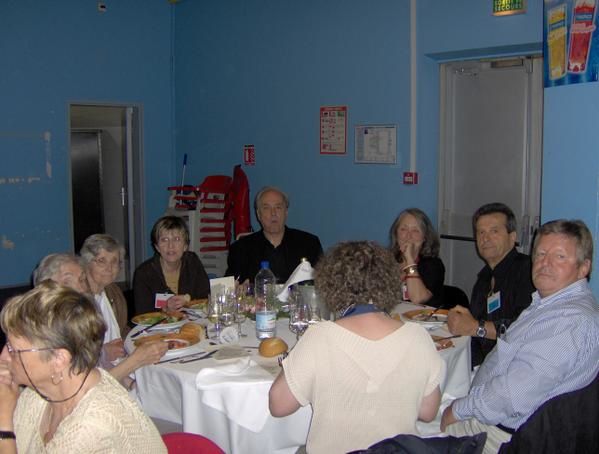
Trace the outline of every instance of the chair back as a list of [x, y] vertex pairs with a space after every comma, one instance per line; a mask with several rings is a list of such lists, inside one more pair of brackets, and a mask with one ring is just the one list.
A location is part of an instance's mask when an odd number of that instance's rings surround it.
[[512, 436], [510, 442], [502, 444], [499, 453], [506, 454], [510, 453], [533, 454], [576, 454], [595, 453], [599, 452], [599, 389], [599, 373], [590, 384], [579, 390], [557, 396], [546, 402], [534, 412], [531, 416]]
[[221, 448], [213, 442], [204, 436], [197, 434], [182, 432], [172, 432], [174, 433], [163, 434], [162, 438], [167, 448], [169, 454], [186, 454], [190, 453], [199, 454], [225, 454]]
[[442, 307], [448, 309], [455, 307], [456, 305], [460, 305], [467, 308], [469, 307], [469, 301], [468, 297], [464, 291], [458, 287], [447, 285], [443, 285], [443, 303]]

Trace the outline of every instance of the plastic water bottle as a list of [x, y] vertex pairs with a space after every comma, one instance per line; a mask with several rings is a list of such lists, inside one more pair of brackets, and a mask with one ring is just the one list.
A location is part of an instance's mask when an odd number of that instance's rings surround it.
[[260, 270], [255, 277], [254, 293], [255, 297], [256, 313], [256, 335], [258, 339], [272, 338], [276, 336], [276, 322], [277, 312], [274, 303], [276, 278], [270, 269], [268, 261], [262, 261]]

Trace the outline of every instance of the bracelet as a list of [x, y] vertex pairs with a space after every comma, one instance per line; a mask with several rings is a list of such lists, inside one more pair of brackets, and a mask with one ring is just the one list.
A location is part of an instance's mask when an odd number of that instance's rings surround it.
[[419, 279], [421, 278], [421, 276], [416, 274], [410, 274], [406, 275], [404, 279], [416, 278]]
[[402, 271], [406, 271], [407, 269], [412, 267], [416, 267], [417, 265], [416, 263], [412, 263], [412, 264], [406, 266], [402, 268]]
[[411, 265], [405, 268], [404, 268], [406, 275], [406, 277], [417, 275], [418, 272], [417, 267], [416, 265]]
[[0, 431], [0, 442], [1, 440], [10, 439], [16, 439], [15, 433], [12, 431]]

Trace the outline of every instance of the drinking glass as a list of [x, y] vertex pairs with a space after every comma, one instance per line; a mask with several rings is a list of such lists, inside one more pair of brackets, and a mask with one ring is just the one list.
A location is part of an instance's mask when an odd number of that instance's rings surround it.
[[242, 332], [241, 325], [245, 322], [246, 318], [246, 313], [245, 298], [237, 296], [237, 297], [234, 303], [234, 321], [238, 326], [238, 335], [241, 339], [241, 337], [247, 337], [247, 335]]
[[220, 316], [222, 305], [222, 301], [225, 296], [221, 293], [216, 293], [216, 292], [210, 295], [208, 309], [208, 319], [214, 326], [207, 331], [210, 333], [215, 333], [215, 337], [217, 340], [220, 334], [221, 327], [220, 320]]
[[299, 338], [306, 330], [309, 326], [311, 318], [311, 312], [310, 305], [300, 300], [298, 300], [294, 306], [290, 310], [289, 327], [290, 331], [296, 334], [296, 340], [299, 340]]
[[228, 290], [222, 296], [220, 300], [220, 306], [219, 321], [225, 326], [229, 326], [233, 324], [234, 320], [234, 309], [236, 301], [236, 296], [234, 291]]

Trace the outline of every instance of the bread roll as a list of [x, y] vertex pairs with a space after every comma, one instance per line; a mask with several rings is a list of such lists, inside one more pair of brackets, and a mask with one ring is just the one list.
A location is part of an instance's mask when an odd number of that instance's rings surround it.
[[277, 337], [265, 339], [259, 344], [259, 355], [266, 357], [273, 357], [285, 353], [288, 349], [288, 345], [282, 339]]

